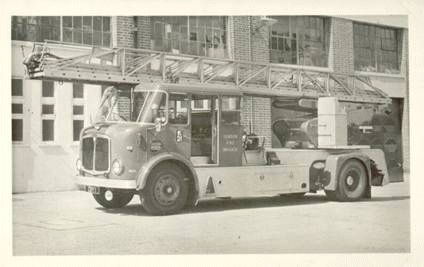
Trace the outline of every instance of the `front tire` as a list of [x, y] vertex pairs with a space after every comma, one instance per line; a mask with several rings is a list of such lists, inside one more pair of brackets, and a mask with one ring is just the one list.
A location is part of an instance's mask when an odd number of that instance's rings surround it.
[[345, 162], [339, 174], [338, 179], [337, 188], [335, 192], [335, 198], [339, 201], [355, 201], [361, 199], [365, 194], [367, 190], [367, 174], [366, 169], [363, 164], [359, 160], [352, 159]]
[[116, 208], [121, 208], [128, 204], [132, 199], [134, 194], [133, 192], [128, 192], [120, 190], [114, 190], [103, 188], [100, 189], [100, 194], [93, 194], [94, 199], [102, 206], [105, 208], [109, 209]]
[[164, 215], [176, 213], [184, 207], [186, 203], [188, 195], [188, 184], [185, 180], [186, 175], [176, 164], [167, 163], [159, 166], [154, 169], [148, 179], [145, 187], [142, 191], [140, 196], [143, 207], [149, 214], [156, 215]]

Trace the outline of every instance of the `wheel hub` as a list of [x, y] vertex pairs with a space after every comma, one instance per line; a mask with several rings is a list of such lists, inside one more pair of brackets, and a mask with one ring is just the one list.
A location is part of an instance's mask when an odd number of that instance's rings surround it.
[[164, 176], [159, 179], [156, 184], [154, 191], [155, 197], [160, 204], [165, 205], [170, 205], [174, 204], [177, 199], [179, 195], [180, 189], [179, 184], [176, 178], [172, 176]]
[[112, 201], [113, 199], [113, 192], [110, 190], [106, 190], [104, 194], [106, 200], [108, 201]]
[[345, 180], [345, 185], [346, 183], [347, 188], [349, 191], [353, 191], [358, 187], [360, 178], [359, 179], [359, 175], [356, 170], [351, 170], [351, 171], [347, 173]]
[[348, 176], [346, 180], [347, 185], [352, 186], [354, 182], [354, 178], [352, 176]]
[[168, 186], [165, 190], [167, 194], [172, 194], [174, 190], [173, 189], [173, 188], [169, 186], [169, 188]]

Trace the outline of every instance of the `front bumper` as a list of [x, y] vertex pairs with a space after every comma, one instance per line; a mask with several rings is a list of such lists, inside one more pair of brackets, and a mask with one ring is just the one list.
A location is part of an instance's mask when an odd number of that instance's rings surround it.
[[77, 175], [76, 178], [76, 184], [79, 186], [86, 186], [103, 187], [107, 188], [126, 189], [136, 189], [136, 180], [121, 180], [113, 179], [99, 178], [87, 176], [83, 176]]

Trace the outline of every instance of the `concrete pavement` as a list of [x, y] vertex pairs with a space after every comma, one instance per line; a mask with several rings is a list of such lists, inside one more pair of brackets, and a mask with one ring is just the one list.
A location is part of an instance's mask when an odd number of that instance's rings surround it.
[[373, 199], [350, 203], [328, 202], [323, 194], [308, 194], [302, 199], [292, 199], [283, 197], [242, 200], [233, 200], [202, 202], [195, 209], [171, 216], [148, 216], [141, 207], [138, 195], [125, 208], [114, 210], [107, 210], [99, 206], [89, 193], [76, 191], [17, 194], [13, 196], [13, 255], [130, 255], [173, 254], [196, 254], [327, 253], [410, 252], [410, 224], [409, 177], [404, 182], [390, 184], [382, 188], [376, 187], [372, 189]]

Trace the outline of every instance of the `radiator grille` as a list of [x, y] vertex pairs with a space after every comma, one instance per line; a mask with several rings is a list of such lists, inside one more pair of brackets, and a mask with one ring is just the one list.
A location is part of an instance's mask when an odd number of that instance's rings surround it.
[[82, 158], [83, 168], [88, 171], [101, 172], [107, 172], [109, 169], [109, 139], [104, 137], [100, 137], [87, 137], [83, 138], [82, 143]]

